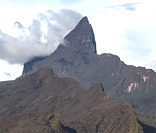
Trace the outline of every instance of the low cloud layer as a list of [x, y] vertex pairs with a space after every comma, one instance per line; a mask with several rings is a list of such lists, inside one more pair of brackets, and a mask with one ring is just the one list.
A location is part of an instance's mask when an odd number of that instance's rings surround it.
[[24, 27], [20, 22], [16, 22], [14, 23], [14, 27], [12, 29], [9, 33], [3, 33], [3, 31], [0, 31], [0, 59], [6, 60], [7, 61], [11, 64], [18, 63], [22, 64], [28, 61], [34, 57], [37, 56], [45, 56], [51, 54], [57, 47], [62, 40], [64, 36], [70, 32], [76, 25], [78, 22], [82, 17], [80, 14], [74, 11], [70, 10], [63, 9], [58, 12], [57, 13], [49, 10], [47, 12], [38, 14], [33, 20], [31, 25], [28, 27]]

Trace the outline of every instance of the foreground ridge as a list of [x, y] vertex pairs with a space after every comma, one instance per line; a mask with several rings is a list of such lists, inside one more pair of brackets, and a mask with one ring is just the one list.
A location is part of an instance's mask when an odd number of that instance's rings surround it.
[[103, 85], [101, 83], [97, 83], [89, 89], [85, 90], [81, 84], [73, 79], [69, 78], [60, 78], [54, 75], [53, 71], [48, 68], [44, 68], [32, 74], [19, 78], [11, 83], [0, 86], [1, 93], [1, 97], [0, 102], [1, 102], [0, 111], [0, 132], [11, 133], [25, 133], [23, 132], [40, 133], [44, 132], [47, 133], [84, 133], [88, 132], [93, 133], [111, 132], [122, 133], [143, 133], [143, 129], [137, 121], [132, 108], [130, 105], [123, 103], [119, 103], [115, 101], [110, 97], [105, 94]]

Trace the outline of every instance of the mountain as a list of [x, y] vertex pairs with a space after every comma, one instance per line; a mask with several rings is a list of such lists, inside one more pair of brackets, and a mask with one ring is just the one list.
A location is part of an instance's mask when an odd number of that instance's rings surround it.
[[156, 74], [153, 70], [149, 69], [145, 69], [144, 67], [136, 67], [131, 65], [127, 65], [122, 61], [121, 61], [119, 57], [115, 55], [105, 53], [98, 56], [96, 48], [96, 43], [93, 30], [91, 24], [89, 24], [88, 18], [84, 17], [77, 25], [64, 39], [64, 43], [59, 45], [57, 49], [49, 56], [43, 59], [35, 61], [33, 60], [24, 64], [23, 75], [27, 75], [32, 73], [42, 68], [46, 67], [51, 68], [58, 77], [70, 77], [78, 81], [83, 84], [83, 86], [87, 89], [89, 88], [98, 82], [101, 82], [105, 88], [106, 93], [111, 96], [115, 99], [119, 101], [125, 101], [131, 104], [135, 108], [145, 112], [156, 113], [156, 96], [155, 98], [156, 92]]
[[[105, 95], [104, 88], [101, 83], [97, 83], [87, 90], [83, 86], [83, 85], [73, 79], [66, 77], [57, 77], [51, 69], [47, 68], [43, 68], [34, 73], [17, 79], [11, 83], [7, 84], [4, 84], [0, 86], [0, 130], [1, 133], [23, 133], [27, 132], [36, 133], [97, 133], [108, 133], [112, 132], [119, 133], [149, 133], [150, 130], [153, 130], [150, 133], [155, 133], [155, 128], [147, 125], [145, 126], [137, 120], [133, 110], [131, 106], [125, 103], [119, 103], [114, 100], [109, 96]], [[148, 132], [145, 132], [145, 127], [148, 126]]]

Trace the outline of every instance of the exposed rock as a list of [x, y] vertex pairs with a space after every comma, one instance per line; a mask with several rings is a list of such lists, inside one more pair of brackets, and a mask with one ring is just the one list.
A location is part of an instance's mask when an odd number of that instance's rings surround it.
[[49, 122], [52, 129], [52, 132], [57, 133], [77, 133], [75, 130], [68, 127], [63, 126], [59, 119], [57, 118], [53, 115], [51, 115], [50, 119], [49, 117]]

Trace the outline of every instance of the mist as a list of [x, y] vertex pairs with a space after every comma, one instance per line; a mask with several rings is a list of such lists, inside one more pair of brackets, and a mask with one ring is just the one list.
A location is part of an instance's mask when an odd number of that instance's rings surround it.
[[20, 22], [16, 22], [13, 24], [13, 28], [11, 29], [9, 33], [5, 33], [2, 31], [0, 31], [0, 59], [5, 60], [9, 63], [12, 64], [23, 64], [28, 61], [35, 57], [40, 56], [45, 56], [49, 55], [56, 49], [60, 42], [63, 42], [63, 37], [67, 34], [75, 27], [78, 22], [82, 18], [81, 14], [80, 14], [75, 11], [64, 9], [58, 12], [54, 12], [50, 10], [47, 11], [43, 13], [39, 13], [32, 21], [31, 25], [27, 27], [24, 27]]

